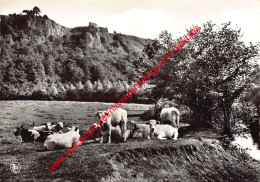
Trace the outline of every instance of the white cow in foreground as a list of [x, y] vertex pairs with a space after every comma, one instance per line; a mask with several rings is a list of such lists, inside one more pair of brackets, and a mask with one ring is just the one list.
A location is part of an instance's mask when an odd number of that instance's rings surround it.
[[129, 122], [134, 125], [133, 134], [134, 132], [133, 137], [144, 138], [150, 139], [154, 138], [154, 136], [161, 140], [168, 138], [172, 139], [177, 140], [178, 134], [178, 130], [177, 128], [167, 124], [165, 125], [160, 125], [158, 124], [159, 122], [155, 120], [150, 120], [144, 124], [138, 124], [133, 121]]
[[68, 148], [73, 146], [71, 145], [78, 141], [78, 145], [81, 145], [82, 143], [82, 142], [77, 140], [80, 138], [79, 129], [78, 127], [74, 126], [69, 132], [60, 134], [58, 133], [53, 134], [48, 136], [45, 142], [44, 143], [44, 148], [47, 150], [63, 149]]
[[161, 111], [160, 115], [161, 123], [164, 124], [170, 124], [171, 126], [179, 128], [180, 113], [175, 107], [171, 107], [169, 108], [163, 108]]
[[[119, 108], [112, 114], [112, 116], [106, 111], [99, 111], [95, 113], [99, 118], [102, 126], [101, 127], [101, 138], [100, 143], [103, 143], [103, 139], [105, 135], [108, 135], [108, 143], [111, 143], [111, 130], [112, 126], [116, 126], [119, 125], [121, 129], [123, 141], [125, 142], [127, 138], [126, 135], [127, 126], [126, 128], [127, 122], [127, 111], [123, 109]], [[103, 118], [107, 118], [106, 119], [103, 124], [103, 121], [102, 123]]]
[[150, 126], [150, 137], [153, 138], [155, 134], [155, 136], [159, 139], [162, 140], [167, 138], [177, 140], [178, 134], [178, 128], [172, 126], [167, 124], [160, 125], [160, 122], [155, 120], [150, 120], [147, 122]]

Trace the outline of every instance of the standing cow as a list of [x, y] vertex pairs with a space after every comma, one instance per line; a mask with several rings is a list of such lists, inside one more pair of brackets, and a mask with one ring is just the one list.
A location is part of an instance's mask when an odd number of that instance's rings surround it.
[[175, 107], [171, 107], [169, 108], [163, 108], [161, 111], [160, 115], [161, 123], [166, 124], [170, 124], [171, 126], [179, 128], [180, 113]]
[[95, 113], [100, 119], [101, 121], [106, 115], [107, 119], [103, 122], [101, 122], [101, 138], [100, 143], [103, 143], [103, 139], [105, 135], [108, 135], [108, 143], [111, 143], [111, 130], [112, 126], [116, 126], [119, 125], [122, 133], [122, 137], [124, 142], [125, 142], [127, 138], [126, 134], [127, 126], [127, 111], [123, 109], [119, 108], [112, 114], [112, 116], [106, 111], [99, 111]]

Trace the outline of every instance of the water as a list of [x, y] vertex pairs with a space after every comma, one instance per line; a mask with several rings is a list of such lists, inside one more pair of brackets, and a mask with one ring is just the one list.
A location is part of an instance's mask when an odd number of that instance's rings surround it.
[[238, 145], [240, 148], [245, 149], [246, 149], [246, 153], [247, 153], [253, 158], [259, 161], [260, 161], [260, 149], [259, 151], [256, 144], [253, 144], [253, 140], [251, 135], [249, 134], [245, 134], [244, 136], [240, 136], [236, 135], [235, 137], [235, 141], [231, 142], [234, 144]]

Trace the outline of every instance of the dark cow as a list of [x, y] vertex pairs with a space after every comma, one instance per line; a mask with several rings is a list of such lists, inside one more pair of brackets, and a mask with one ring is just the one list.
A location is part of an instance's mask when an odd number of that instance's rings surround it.
[[42, 131], [32, 130], [34, 129], [30, 130], [28, 129], [23, 127], [23, 124], [21, 127], [17, 127], [17, 129], [14, 134], [15, 136], [19, 136], [20, 135], [22, 139], [22, 143], [25, 142], [25, 143], [30, 142], [38, 141], [39, 142], [44, 142], [49, 135], [53, 133], [53, 132], [46, 131]]

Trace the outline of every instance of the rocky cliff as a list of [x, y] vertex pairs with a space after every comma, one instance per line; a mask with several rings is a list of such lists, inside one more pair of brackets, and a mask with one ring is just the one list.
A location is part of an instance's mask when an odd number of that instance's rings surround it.
[[[79, 100], [86, 96], [85, 100], [94, 99], [89, 95], [96, 93], [97, 90], [103, 90], [103, 86], [110, 85], [106, 90], [107, 94], [103, 97], [98, 97], [99, 101], [106, 101], [111, 100], [110, 94], [120, 93], [128, 87], [121, 84], [122, 80], [127, 85], [137, 80], [139, 75], [134, 62], [135, 59], [143, 49], [148, 40], [133, 36], [126, 35], [119, 33], [109, 33], [108, 28], [100, 27], [95, 23], [90, 23], [86, 26], [71, 28], [65, 27], [48, 18], [47, 15], [42, 16], [30, 10], [25, 10], [23, 14], [0, 15], [0, 95], [0, 99], [16, 99], [21, 98], [46, 99], [51, 98]], [[80, 93], [85, 85], [89, 90], [85, 93]], [[119, 87], [113, 91], [111, 83], [113, 83], [113, 87]], [[74, 87], [78, 89], [69, 89]]]
[[47, 38], [51, 36], [60, 37], [64, 35], [65, 33], [69, 31], [69, 29], [56, 23], [52, 20], [48, 19], [44, 19], [43, 17], [39, 16], [33, 16], [12, 14], [12, 15], [7, 16], [1, 15], [0, 18], [0, 34], [2, 38], [6, 38], [7, 36], [10, 40], [10, 34], [13, 40], [19, 40], [17, 41], [24, 39], [30, 40], [32, 39], [37, 41], [38, 43], [46, 41], [46, 37]]
[[58, 24], [52, 20], [47, 17], [37, 16], [33, 16], [18, 14], [7, 15], [9, 16], [0, 15], [0, 40], [5, 40], [8, 44], [13, 44], [13, 41], [23, 41], [27, 42], [31, 40], [35, 41], [38, 43], [43, 43], [48, 39], [52, 40], [58, 37], [68, 38], [71, 42], [87, 49], [98, 49], [110, 51], [113, 49], [122, 53], [131, 51], [136, 52], [140, 52], [143, 48], [144, 44], [146, 44], [147, 40], [141, 38], [119, 34], [109, 33], [107, 28], [102, 27], [98, 27], [96, 23], [90, 22], [88, 26], [76, 27], [71, 29]]

